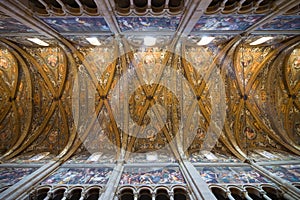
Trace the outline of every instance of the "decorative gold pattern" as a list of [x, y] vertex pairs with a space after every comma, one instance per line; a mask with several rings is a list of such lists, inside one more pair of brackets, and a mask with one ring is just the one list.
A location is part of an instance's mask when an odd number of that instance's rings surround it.
[[[197, 99], [197, 104], [190, 103], [183, 112], [187, 115], [183, 137], [187, 138], [186, 144], [191, 144], [186, 153], [190, 154], [206, 147], [210, 141], [205, 139], [215, 132], [208, 132], [208, 127], [211, 122], [212, 106], [211, 101], [212, 95], [220, 101], [226, 101], [226, 119], [224, 127], [216, 127], [214, 131], [220, 130], [220, 137], [214, 149], [215, 153], [228, 151], [240, 158], [247, 156], [247, 152], [252, 149], [277, 149], [284, 150], [288, 149], [299, 155], [298, 143], [299, 139], [299, 86], [298, 70], [299, 48], [288, 47], [291, 42], [298, 42], [297, 38], [282, 44], [281, 49], [286, 49], [277, 57], [279, 50], [272, 47], [252, 47], [235, 43], [238, 38], [228, 43], [228, 45], [213, 49], [198, 47], [181, 46], [185, 56], [181, 58], [173, 53], [157, 48], [133, 49], [121, 56], [117, 56], [122, 47], [116, 42], [112, 48], [104, 47], [82, 48], [71, 54], [62, 47], [29, 48], [19, 49], [11, 43], [7, 42], [10, 47], [1, 49], [1, 120], [1, 150], [5, 158], [10, 158], [21, 152], [49, 152], [56, 155], [74, 152], [83, 144], [91, 146], [92, 152], [116, 152], [116, 157], [120, 155], [120, 149], [124, 149], [129, 152], [144, 152], [157, 150], [166, 145], [176, 137], [176, 120], [180, 120], [178, 98]], [[148, 110], [155, 102], [168, 109], [167, 123], [160, 128], [153, 126], [142, 129], [136, 127], [130, 135], [122, 131], [116, 122], [118, 116], [114, 116], [113, 109], [111, 105], [114, 89], [122, 89], [124, 95], [129, 95], [128, 109], [130, 114], [124, 118], [125, 122], [129, 118], [133, 119], [133, 124], [127, 126], [145, 125], [149, 124]], [[97, 119], [85, 119], [88, 123], [81, 127], [76, 127], [72, 110], [72, 96], [76, 76], [85, 77], [78, 80], [82, 83], [88, 83], [79, 88], [79, 101], [84, 102], [85, 92], [90, 86], [94, 85], [95, 91], [91, 98], [94, 105]], [[160, 85], [156, 84], [161, 76], [169, 75], [170, 84], [176, 84], [177, 74], [184, 74], [196, 96], [185, 96], [185, 88], [181, 88], [182, 97], [175, 96], [172, 92]], [[226, 93], [222, 97], [209, 88], [214, 84], [204, 81], [214, 69], [225, 70], [224, 79]], [[119, 88], [115, 88], [123, 74], [129, 70], [135, 85], [123, 85]], [[179, 135], [175, 143], [170, 145], [170, 150], [178, 157], [177, 146], [180, 142]], [[88, 110], [84, 110], [85, 104], [81, 104], [79, 111], [83, 115]], [[159, 112], [154, 112], [154, 117], [160, 121], [162, 117]], [[132, 94], [126, 94], [126, 88], [136, 88]], [[11, 54], [11, 48], [17, 48], [16, 55]], [[32, 120], [28, 120], [26, 113], [32, 113]], [[192, 110], [199, 106], [199, 112], [193, 114]], [[21, 63], [22, 58], [28, 62], [26, 67]], [[173, 68], [175, 73], [168, 73], [164, 71]], [[195, 131], [195, 138], [189, 138], [190, 133]], [[22, 142], [18, 140], [19, 135], [23, 135]], [[33, 104], [32, 112], [30, 109], [31, 99]], [[277, 121], [284, 125], [279, 128]], [[119, 102], [126, 106], [120, 97]], [[30, 72], [31, 76], [26, 72], [25, 68]], [[31, 94], [31, 80], [33, 86]], [[279, 117], [273, 119], [274, 114]], [[194, 123], [198, 127], [191, 127]], [[98, 123], [101, 128], [94, 125]], [[269, 108], [274, 105], [274, 109]]]

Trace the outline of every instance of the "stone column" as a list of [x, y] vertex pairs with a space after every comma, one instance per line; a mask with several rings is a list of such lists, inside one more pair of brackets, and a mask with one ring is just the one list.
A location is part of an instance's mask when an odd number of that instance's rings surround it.
[[136, 192], [134, 192], [134, 200], [138, 200], [138, 193]]
[[250, 165], [255, 169], [270, 179], [275, 182], [286, 196], [284, 196], [285, 198], [289, 199], [300, 199], [300, 189], [299, 189], [294, 186], [289, 182], [275, 175], [267, 170], [261, 166], [251, 161], [250, 160]]
[[156, 192], [154, 191], [150, 194], [152, 194], [152, 200], [155, 200], [156, 194]]
[[259, 191], [262, 196], [265, 200], [272, 200], [269, 196], [268, 198], [266, 191], [265, 192], [261, 186], [260, 185], [260, 190]]
[[263, 198], [266, 200], [272, 200], [272, 199], [268, 197], [266, 193], [264, 193], [266, 192], [262, 193]]
[[187, 200], [195, 200], [194, 196], [193, 196], [189, 190], [189, 187], [186, 192], [187, 192], [187, 197], [188, 195]]
[[52, 194], [53, 194], [51, 190], [47, 192], [47, 196], [43, 199], [45, 200], [48, 200], [52, 198]]
[[283, 194], [284, 199], [289, 200], [297, 200], [295, 198], [286, 193]]
[[169, 190], [169, 194], [168, 192], [170, 200], [174, 200], [174, 192], [170, 191]]
[[119, 183], [123, 170], [124, 167], [122, 162], [119, 162], [115, 167], [105, 187], [104, 192], [99, 198], [99, 200], [103, 200], [114, 199], [115, 195], [116, 194]]
[[246, 200], [254, 200], [247, 194], [249, 193], [245, 190], [246, 191], [243, 191], [244, 196]]
[[0, 199], [11, 200], [19, 199], [23, 194], [24, 194], [28, 195], [28, 191], [32, 190], [32, 187], [42, 180], [47, 176], [53, 171], [57, 169], [61, 163], [60, 161], [51, 161], [38, 169], [15, 184], [0, 194]]
[[104, 193], [105, 189], [103, 188], [102, 187], [99, 191], [99, 196], [98, 200], [102, 199], [101, 198], [102, 193]]
[[180, 164], [180, 168], [183, 175], [186, 181], [188, 186], [190, 187], [192, 195], [195, 199], [200, 200], [204, 200], [208, 199], [213, 200], [217, 200], [216, 198], [208, 187], [208, 186], [204, 180], [202, 179], [200, 175], [196, 169], [190, 162], [186, 160], [182, 160], [179, 164]]
[[78, 200], [84, 200], [85, 198], [86, 193], [85, 190], [82, 190], [80, 199]]
[[69, 194], [67, 189], [64, 193], [64, 195], [62, 199], [60, 200], [67, 200]]
[[230, 191], [227, 191], [226, 194], [229, 200], [235, 200], [233, 196], [232, 196]]

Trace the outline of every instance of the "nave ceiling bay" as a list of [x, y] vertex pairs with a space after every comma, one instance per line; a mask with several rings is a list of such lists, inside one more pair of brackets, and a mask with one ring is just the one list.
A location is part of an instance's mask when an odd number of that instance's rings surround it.
[[[113, 155], [114, 159], [129, 159], [132, 153], [166, 152], [173, 155], [177, 160], [199, 151], [210, 151], [236, 157], [242, 161], [249, 159], [252, 151], [265, 149], [283, 152], [289, 152], [300, 155], [300, 90], [300, 42], [299, 31], [300, 27], [299, 2], [279, 0], [243, 1], [231, 0], [217, 1], [213, 0], [175, 1], [146, 0], [120, 1], [91, 0], [87, 1], [75, 0], [25, 0], [19, 1], [10, 0], [0, 3], [1, 18], [0, 37], [0, 135], [1, 139], [0, 146], [1, 162], [10, 159], [20, 154], [26, 154], [34, 152], [49, 152], [58, 158], [65, 160], [80, 151], [99, 152]], [[254, 46], [250, 43], [264, 36], [271, 40]], [[199, 42], [206, 36], [210, 36], [213, 42], [203, 45]], [[35, 44], [31, 38], [43, 40], [47, 44]], [[97, 44], [91, 44], [86, 38], [96, 38]]]

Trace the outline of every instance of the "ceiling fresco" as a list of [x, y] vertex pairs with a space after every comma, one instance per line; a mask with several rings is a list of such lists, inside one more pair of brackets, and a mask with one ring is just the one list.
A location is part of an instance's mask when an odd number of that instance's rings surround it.
[[[69, 184], [106, 185], [113, 181], [124, 186], [128, 184], [161, 184], [186, 186], [189, 181], [181, 164], [186, 163], [196, 166], [195, 173], [201, 176], [208, 185], [237, 183], [254, 185], [271, 184], [269, 180], [249, 166], [250, 162], [262, 164], [270, 172], [287, 171], [297, 174], [299, 165], [284, 169], [264, 162], [296, 162], [300, 153], [300, 71], [299, 4], [296, 0], [288, 1], [219, 1], [106, 1], [102, 0], [94, 1], [52, 1], [35, 0], [26, 1], [7, 0], [6, 5], [0, 1], [0, 10], [3, 16], [0, 21], [0, 164], [23, 164], [25, 169], [0, 173], [2, 184], [13, 184], [11, 176], [17, 180], [45, 164], [49, 169], [40, 186]], [[36, 37], [47, 43], [44, 47], [29, 41], [28, 37]], [[254, 41], [266, 36], [271, 37], [266, 43], [252, 45]], [[199, 41], [209, 35], [213, 41], [204, 45]], [[99, 42], [93, 45], [86, 39], [92, 37]], [[145, 166], [152, 163], [160, 165], [160, 169]], [[120, 180], [114, 179], [116, 171], [120, 172]], [[141, 170], [147, 170], [149, 174], [144, 173], [141, 180]], [[149, 37], [153, 44], [146, 43]], [[173, 175], [167, 179], [165, 173]], [[118, 168], [120, 163], [125, 170]], [[206, 168], [207, 163], [213, 166]]]
[[[273, 69], [270, 74], [276, 77], [282, 77], [282, 80], [278, 82], [273, 80], [269, 79], [269, 82], [273, 84], [275, 83], [278, 84], [275, 89], [270, 88], [274, 96], [270, 100], [274, 106], [270, 111], [274, 116], [274, 122], [275, 120], [280, 123], [275, 124], [274, 128], [281, 133], [285, 130], [286, 134], [291, 138], [299, 138], [299, 96], [298, 98], [299, 90], [299, 83], [298, 85], [299, 77], [298, 63], [299, 55], [299, 47], [298, 47], [289, 51], [290, 56], [289, 56], [282, 60], [282, 54], [278, 56], [276, 60], [276, 64], [283, 63], [287, 66], [283, 69]], [[298, 139], [294, 140], [298, 142]]]
[[[9, 49], [4, 48], [7, 44], [3, 43], [1, 74], [2, 105], [1, 126], [1, 136], [3, 140], [2, 152], [9, 158], [20, 152], [49, 152], [57, 155], [66, 148], [73, 151], [84, 145], [86, 150], [91, 153], [101, 152], [101, 155], [109, 154], [116, 158], [120, 153], [120, 148], [126, 150], [129, 156], [131, 152], [150, 152], [159, 150], [168, 145], [166, 151], [178, 156], [176, 150], [181, 142], [180, 137], [186, 138], [183, 146], [187, 154], [203, 150], [210, 147], [214, 148], [212, 158], [218, 154], [241, 158], [253, 149], [288, 150], [297, 154], [299, 137], [298, 84], [297, 72], [298, 48], [294, 48], [281, 55], [289, 58], [284, 62], [275, 56], [278, 50], [273, 47], [253, 47], [241, 44], [229, 50], [224, 63], [219, 66], [228, 72], [223, 78], [224, 86], [211, 82], [219, 79], [216, 75], [205, 81], [206, 74], [220, 68], [214, 63], [224, 47], [214, 48], [182, 46], [185, 59], [160, 48], [135, 48], [122, 56], [117, 56], [120, 47], [116, 44], [112, 48], [104, 47], [82, 48], [78, 51], [85, 55], [84, 59], [73, 58], [61, 47], [30, 48], [18, 49], [12, 54]], [[214, 116], [214, 110], [222, 109], [220, 101], [226, 100], [224, 128], [214, 120], [214, 128], [211, 128], [211, 120]], [[154, 102], [166, 108], [166, 116], [159, 108], [152, 113], [148, 110]], [[190, 85], [179, 84], [178, 79], [181, 73]], [[287, 48], [286, 45], [298, 39], [292, 38], [281, 44], [280, 48]], [[166, 124], [154, 124], [150, 121], [166, 120]], [[178, 132], [178, 122], [187, 127]], [[211, 143], [213, 137], [219, 137], [219, 143]], [[279, 120], [284, 125], [279, 127], [275, 120]], [[225, 86], [224, 94], [217, 88]], [[23, 66], [21, 61], [25, 62], [25, 57], [28, 64]], [[174, 92], [167, 91], [174, 85]], [[270, 78], [276, 72], [276, 80]], [[28, 87], [29, 79], [34, 87]], [[230, 142], [222, 136], [231, 137]], [[130, 95], [123, 91], [133, 91]], [[273, 64], [267, 61], [270, 59], [274, 60]], [[8, 149], [17, 149], [13, 153]], [[195, 58], [194, 54], [203, 55]], [[271, 87], [275, 82], [278, 87]], [[89, 116], [91, 112], [97, 117]], [[188, 93], [190, 86], [193, 92]], [[234, 141], [237, 146], [229, 143]], [[26, 73], [32, 75], [26, 78]], [[75, 82], [80, 87], [74, 87]], [[274, 104], [274, 109], [268, 108]], [[184, 108], [180, 113], [179, 107]], [[158, 70], [153, 71], [155, 65]], [[275, 115], [277, 118], [268, 118]], [[216, 119], [222, 121], [220, 116]], [[227, 60], [232, 56], [232, 61]], [[127, 108], [128, 112], [122, 111]]]
[[[74, 46], [89, 47], [90, 45], [90, 43], [86, 40], [86, 36], [84, 35], [65, 35], [65, 38], [69, 40]], [[94, 37], [97, 38], [97, 39], [101, 45], [102, 46], [109, 46], [113, 45], [114, 39], [115, 38], [109, 35], [102, 35], [95, 34], [90, 36], [90, 37]]]
[[266, 177], [258, 173], [253, 169], [252, 168], [247, 166], [248, 167], [212, 167], [214, 168], [201, 167], [197, 168], [202, 178], [209, 184], [220, 183], [220, 184], [241, 183], [239, 184], [245, 183], [249, 184], [258, 183], [270, 183], [271, 181]]
[[[26, 123], [30, 123], [31, 119], [32, 108], [32, 104], [30, 100], [32, 93], [32, 88], [30, 75], [28, 70], [23, 59], [19, 60], [17, 55], [9, 49], [4, 46], [1, 50], [1, 66], [0, 70], [1, 78], [1, 98], [4, 102], [1, 105], [1, 121], [4, 123], [1, 123], [1, 139], [6, 142], [1, 144], [1, 151], [5, 151], [9, 148], [13, 148], [13, 145], [18, 143], [18, 138], [24, 138], [25, 134], [29, 129], [29, 125], [26, 125]], [[8, 133], [12, 131], [16, 134], [16, 137], [11, 137], [13, 136]], [[20, 119], [20, 124], [15, 121], [15, 119]]]
[[165, 17], [117, 17], [117, 19], [120, 29], [122, 32], [129, 31], [175, 31], [180, 21], [181, 16], [167, 16]]
[[120, 182], [121, 185], [126, 184], [138, 185], [145, 184], [183, 184], [186, 182], [185, 181], [178, 167], [166, 167], [162, 169], [158, 168], [157, 169], [153, 168], [131, 168], [127, 167], [123, 172], [122, 175]]
[[[104, 0], [7, 0], [0, 3], [0, 199], [13, 199], [17, 194], [27, 195], [28, 199], [75, 198], [115, 199], [127, 194], [133, 198], [163, 196], [184, 197], [188, 199], [201, 199], [204, 194], [218, 191], [225, 198], [247, 197], [247, 191], [251, 198], [279, 199], [284, 195], [300, 197], [296, 187], [300, 185], [299, 174], [300, 139], [300, 48], [299, 23], [300, 5], [298, 0], [222, 0], [180, 0], [116, 0], [112, 1]], [[43, 40], [43, 44], [36, 43], [32, 38]], [[268, 40], [261, 43], [254, 43], [260, 39]]]
[[103, 17], [50, 17], [46, 18], [42, 18], [42, 20], [57, 31], [62, 33], [87, 32], [110, 32], [110, 29], [105, 20]]
[[260, 26], [259, 30], [299, 30], [300, 28], [300, 16], [291, 16], [283, 15], [285, 16], [280, 16], [275, 18], [271, 21], [267, 23], [261, 27]]
[[0, 33], [32, 33], [36, 33], [36, 31], [20, 22], [13, 18], [4, 16], [1, 16], [0, 19], [1, 19], [0, 26]]
[[[92, 153], [88, 151], [85, 149], [78, 149], [76, 153], [66, 162], [66, 165], [71, 164], [103, 164], [101, 163], [109, 164], [107, 163], [111, 164], [115, 163], [115, 155], [114, 155], [109, 152], [104, 152], [104, 151]], [[82, 152], [79, 152], [80, 151]]]
[[[0, 184], [1, 188], [4, 187], [10, 186], [16, 183], [26, 176], [30, 174], [36, 170], [38, 168], [1, 168], [0, 171]], [[15, 175], [12, 175], [13, 174]]]
[[299, 174], [300, 166], [298, 165], [280, 165], [278, 166], [263, 166], [269, 171], [277, 175], [282, 178], [291, 182], [298, 182], [299, 180]]
[[66, 184], [70, 185], [81, 184], [95, 184], [102, 185], [106, 184], [113, 169], [111, 168], [61, 168], [61, 169], [57, 171], [48, 178], [41, 183], [42, 185], [57, 184]]
[[200, 17], [200, 18], [195, 25], [192, 31], [193, 32], [195, 32], [203, 30], [244, 30], [246, 29], [260, 20], [264, 15], [205, 15]]
[[30, 153], [24, 153], [16, 157], [15, 157], [8, 161], [10, 163], [30, 163], [41, 164], [46, 163], [50, 160], [54, 159], [55, 155], [50, 153], [51, 152], [45, 152], [39, 153], [37, 154], [33, 152], [28, 152]]
[[17, 36], [17, 34], [7, 34], [9, 35], [5, 38], [17, 44], [23, 45], [27, 47], [35, 47], [37, 48], [41, 46], [27, 39], [30, 38], [37, 38], [45, 42], [50, 45], [55, 46], [57, 46], [58, 42], [58, 41], [52, 39], [47, 36], [42, 35], [37, 33], [33, 34], [24, 38], [24, 35], [21, 34], [21, 36]]

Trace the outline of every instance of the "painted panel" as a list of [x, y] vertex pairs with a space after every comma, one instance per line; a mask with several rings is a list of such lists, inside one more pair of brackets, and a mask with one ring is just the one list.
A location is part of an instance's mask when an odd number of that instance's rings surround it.
[[22, 179], [26, 176], [34, 172], [37, 168], [0, 168], [0, 188], [4, 187], [5, 186], [12, 185], [16, 183]]
[[[30, 102], [25, 99], [30, 97], [30, 85], [26, 81], [26, 77], [19, 74], [20, 67], [18, 61], [11, 51], [5, 48], [0, 48], [0, 110], [1, 115], [0, 130], [0, 136], [1, 140], [0, 147], [0, 151], [4, 153], [10, 149], [15, 143], [21, 134], [20, 130], [20, 126], [25, 129], [26, 125], [24, 124], [30, 120], [26, 120], [27, 116], [23, 113], [29, 112], [31, 111], [21, 106], [19, 108], [17, 103], [16, 108], [21, 110], [18, 113], [10, 109], [6, 116], [2, 116], [2, 113], [7, 113], [6, 109], [11, 106], [9, 102], [9, 98], [15, 93], [13, 88], [20, 89], [20, 97], [18, 94], [18, 98], [26, 103], [30, 106]], [[21, 88], [18, 86], [20, 85], [24, 86]], [[23, 93], [24, 95], [24, 100], [23, 97]]]
[[1, 18], [0, 23], [0, 33], [35, 33], [36, 31], [26, 26], [20, 22], [12, 18]]
[[212, 183], [226, 184], [230, 183], [239, 184], [248, 184], [263, 183], [267, 183], [272, 182], [260, 174], [250, 167], [197, 167], [197, 169], [204, 181], [209, 184]]
[[249, 153], [250, 157], [257, 161], [268, 161], [285, 160], [298, 160], [299, 158], [298, 156], [291, 154], [288, 152], [280, 151], [275, 151], [257, 150], [253, 150], [250, 154]]
[[108, 167], [105, 167], [101, 168], [61, 168], [40, 184], [106, 184], [108, 180], [111, 173], [112, 173], [113, 169]]
[[[33, 42], [28, 40], [21, 34], [22, 35], [11, 35], [4, 37], [7, 39], [11, 41], [20, 45], [23, 45], [29, 48], [30, 47], [41, 47], [41, 46]], [[35, 34], [34, 33], [30, 35], [31, 36], [27, 38], [37, 38], [47, 43], [52, 46], [57, 46], [57, 40], [50, 38], [47, 36]]]
[[117, 20], [120, 28], [122, 32], [127, 31], [175, 31], [177, 28], [181, 18], [180, 16], [176, 16], [172, 17], [117, 17]]
[[[47, 121], [43, 129], [43, 134], [39, 134], [32, 144], [28, 147], [26, 151], [36, 151], [41, 152], [48, 151], [55, 155], [61, 152], [68, 142], [70, 134], [68, 125], [72, 126], [68, 122], [71, 111], [71, 107], [66, 105], [70, 102], [68, 97], [70, 89], [71, 88], [66, 86], [72, 82], [69, 78], [72, 71], [68, 64], [68, 60], [64, 50], [56, 46], [57, 47], [34, 48], [29, 51], [30, 55], [35, 59], [38, 65], [31, 73], [43, 74], [43, 78], [32, 76], [34, 81], [36, 81], [34, 85], [34, 96], [33, 100], [34, 110], [39, 109], [40, 106], [45, 108], [34, 113], [33, 120], [31, 127], [35, 127], [35, 123], [40, 124], [39, 117], [36, 115], [40, 115], [42, 119]], [[54, 106], [52, 97], [59, 96], [59, 91], [66, 89], [60, 99], [63, 99], [64, 107], [56, 106], [54, 111], [51, 115], [50, 107]], [[33, 131], [28, 131], [34, 134], [41, 130], [37, 128]], [[46, 97], [40, 92], [44, 90], [49, 96]], [[46, 118], [49, 117], [49, 120]]]
[[244, 30], [258, 21], [264, 16], [262, 15], [217, 15], [207, 16], [203, 15], [198, 21], [194, 27], [192, 31], [193, 32], [195, 32], [203, 30]]
[[271, 172], [277, 176], [283, 179], [287, 180], [291, 182], [300, 182], [300, 165], [284, 165], [278, 166], [280, 165], [276, 165], [274, 166], [264, 166], [267, 170]]
[[14, 158], [9, 161], [9, 163], [42, 163], [46, 163], [54, 159], [55, 155], [51, 154], [49, 153], [51, 152], [43, 152], [41, 153], [31, 153], [23, 154]]
[[130, 184], [134, 185], [145, 184], [184, 184], [185, 182], [183, 177], [178, 167], [163, 167], [165, 168], [159, 167], [155, 168], [155, 167], [150, 168], [142, 167], [138, 168], [134, 167], [136, 168], [125, 168], [122, 175], [120, 182], [120, 184]]
[[278, 16], [268, 23], [264, 24], [259, 30], [300, 30], [300, 16]]
[[239, 160], [235, 157], [229, 153], [226, 152], [222, 153], [202, 151], [198, 152], [191, 153], [189, 158], [190, 162], [195, 163], [212, 162], [240, 162], [240, 160]]
[[155, 162], [156, 163], [173, 163], [175, 162], [175, 158], [170, 150], [169, 151], [165, 150], [166, 151], [161, 150], [161, 151], [150, 152], [144, 153], [131, 153], [127, 163], [151, 163]]
[[[86, 40], [87, 36], [85, 35], [66, 35], [65, 38], [71, 41], [75, 44], [82, 46], [91, 46], [91, 44]], [[112, 43], [115, 41], [114, 37], [112, 37], [109, 35], [98, 35], [96, 36], [88, 36], [91, 37], [96, 37], [101, 45], [106, 46], [111, 46], [115, 45]]]
[[73, 155], [70, 159], [69, 157], [69, 160], [65, 163], [69, 164], [82, 163], [86, 163], [88, 159], [91, 155], [89, 152], [83, 152], [81, 153]]
[[98, 152], [92, 153], [92, 154], [88, 152], [84, 152], [80, 154], [77, 154], [73, 156], [66, 162], [67, 164], [84, 163], [113, 163], [115, 160], [115, 158], [113, 154]]
[[107, 24], [104, 18], [102, 17], [66, 17], [64, 18], [54, 17], [52, 18], [47, 18], [41, 19], [45, 22], [50, 26], [59, 32], [65, 33], [70, 32], [110, 32], [109, 26]]

